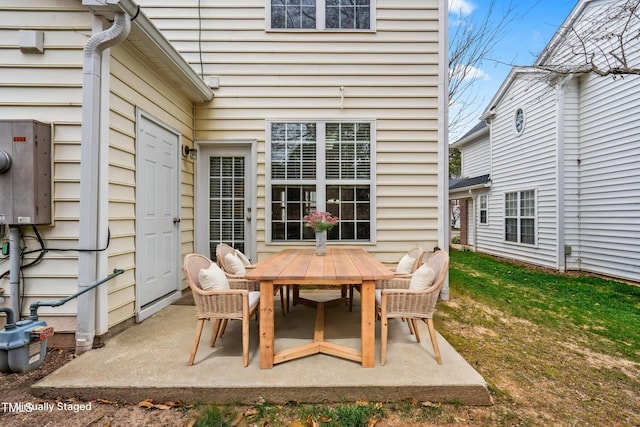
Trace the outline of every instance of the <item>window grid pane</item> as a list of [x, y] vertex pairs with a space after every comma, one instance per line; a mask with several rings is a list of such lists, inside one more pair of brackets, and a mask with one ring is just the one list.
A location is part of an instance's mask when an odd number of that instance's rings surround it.
[[315, 123], [273, 123], [271, 127], [271, 179], [298, 180], [314, 180], [316, 177], [316, 127]]
[[316, 29], [316, 9], [315, 0], [271, 0], [271, 28], [282, 28], [301, 29], [305, 28], [312, 29]]
[[[370, 186], [339, 185], [328, 185], [326, 188], [327, 200], [327, 211], [339, 217], [338, 227], [334, 227], [328, 234], [328, 238], [335, 240], [359, 240], [370, 241], [370, 236], [371, 221], [370, 214]], [[341, 198], [334, 198], [337, 194]]]
[[326, 175], [327, 179], [355, 179], [366, 180], [370, 179], [371, 171], [371, 159], [370, 155], [371, 133], [369, 123], [327, 123], [326, 128], [325, 142]]
[[535, 217], [535, 209], [534, 190], [527, 190], [529, 191], [524, 191], [520, 193], [520, 215], [523, 217]]
[[326, 28], [361, 29], [370, 29], [370, 0], [326, 0]]
[[291, 185], [274, 185], [272, 188], [272, 205], [271, 210], [272, 240], [302, 240], [303, 238], [314, 239], [313, 230], [304, 226], [303, 217], [316, 209], [316, 190], [315, 185], [307, 185], [303, 186]]
[[517, 193], [507, 193], [505, 196], [505, 217], [517, 217], [518, 210], [517, 207], [518, 202]]

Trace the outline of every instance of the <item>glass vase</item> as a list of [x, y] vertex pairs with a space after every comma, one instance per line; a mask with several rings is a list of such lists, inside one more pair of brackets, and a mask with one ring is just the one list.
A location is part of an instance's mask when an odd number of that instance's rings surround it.
[[327, 232], [326, 230], [324, 231], [316, 231], [315, 235], [316, 243], [316, 252], [315, 250], [316, 255], [325, 255], [326, 253]]

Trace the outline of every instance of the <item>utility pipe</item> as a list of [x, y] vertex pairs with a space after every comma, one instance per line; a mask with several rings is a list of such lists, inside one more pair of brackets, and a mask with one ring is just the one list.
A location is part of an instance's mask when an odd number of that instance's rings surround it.
[[[101, 118], [100, 114], [101, 98], [101, 68], [103, 51], [124, 41], [128, 36], [131, 24], [129, 16], [121, 11], [114, 15], [113, 25], [108, 29], [92, 36], [84, 46], [83, 77], [81, 159], [79, 245], [83, 249], [98, 249], [100, 242], [98, 233], [99, 227], [99, 183], [101, 178], [98, 173], [100, 162], [100, 136]], [[76, 341], [76, 356], [91, 349], [95, 335], [95, 291], [91, 290], [80, 295], [78, 302]], [[78, 276], [78, 291], [81, 292], [98, 280], [98, 253], [94, 251], [80, 251], [78, 259], [79, 263]]]
[[20, 243], [20, 230], [19, 226], [11, 225], [9, 227], [9, 255], [10, 259], [9, 272], [9, 301], [10, 307], [19, 321], [21, 316], [19, 298], [20, 300], [20, 272], [21, 266]]

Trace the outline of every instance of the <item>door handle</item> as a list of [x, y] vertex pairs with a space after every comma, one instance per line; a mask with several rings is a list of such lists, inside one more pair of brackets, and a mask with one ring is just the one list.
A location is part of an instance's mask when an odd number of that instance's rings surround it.
[[173, 218], [173, 223], [175, 224], [179, 224], [181, 222], [181, 218]]

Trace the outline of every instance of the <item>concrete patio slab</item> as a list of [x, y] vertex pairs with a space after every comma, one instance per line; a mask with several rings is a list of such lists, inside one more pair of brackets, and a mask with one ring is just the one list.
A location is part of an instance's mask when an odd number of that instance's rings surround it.
[[[389, 325], [389, 342], [385, 367], [379, 365], [379, 322], [376, 327], [376, 368], [364, 368], [358, 363], [327, 355], [319, 354], [279, 364], [267, 371], [259, 367], [259, 328], [256, 320], [251, 320], [250, 363], [245, 369], [242, 364], [241, 325], [239, 321], [231, 321], [224, 335], [213, 348], [209, 347], [213, 322], [206, 323], [194, 366], [187, 365], [196, 327], [195, 305], [172, 305], [110, 339], [103, 348], [93, 350], [78, 357], [33, 386], [32, 394], [48, 398], [69, 397], [135, 402], [150, 398], [156, 401], [198, 401], [204, 403], [237, 403], [254, 404], [260, 402], [284, 403], [290, 401], [315, 403], [365, 400], [386, 402], [414, 398], [420, 401], [443, 402], [457, 402], [470, 405], [490, 405], [491, 401], [485, 380], [438, 333], [438, 339], [443, 361], [442, 366], [436, 363], [426, 327], [421, 321], [420, 332], [422, 343], [417, 343], [402, 320], [392, 319]], [[299, 304], [291, 307], [291, 311], [284, 317], [276, 300], [275, 351], [312, 341], [316, 310]], [[359, 349], [359, 305], [356, 299], [352, 313], [344, 304], [326, 307], [326, 340]], [[301, 295], [321, 301], [337, 297], [340, 290], [313, 290]]]

